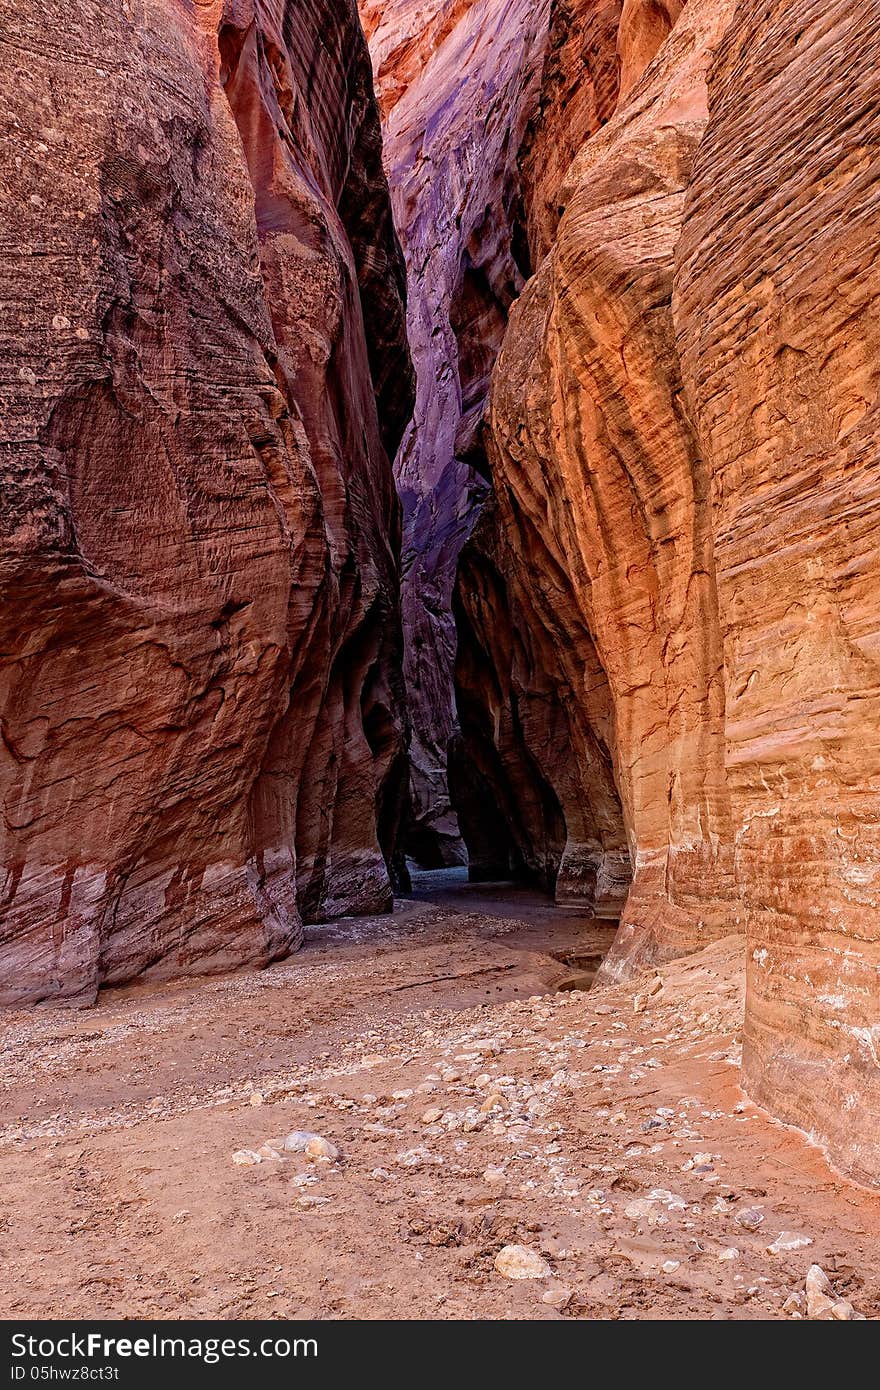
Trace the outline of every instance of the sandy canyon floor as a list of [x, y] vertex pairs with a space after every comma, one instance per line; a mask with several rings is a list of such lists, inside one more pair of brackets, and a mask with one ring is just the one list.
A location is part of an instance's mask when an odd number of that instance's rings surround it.
[[[304, 952], [267, 970], [177, 985], [107, 992], [91, 1011], [37, 1009], [4, 1015], [0, 1029], [0, 1244], [0, 1313], [7, 1317], [632, 1318], [788, 1318], [784, 1305], [815, 1261], [827, 1271], [837, 1291], [868, 1317], [880, 1316], [880, 1199], [831, 1171], [819, 1150], [748, 1103], [738, 1085], [743, 946], [734, 936], [650, 977], [624, 987], [585, 992], [592, 971], [610, 941], [610, 930], [524, 890], [468, 887], [454, 871], [422, 878], [416, 894], [389, 917], [311, 928]], [[525, 1246], [547, 1263], [544, 1278], [510, 1280], [495, 1269], [496, 1254], [508, 1243]], [[341, 1151], [333, 1162], [270, 1147], [295, 1130], [315, 1131]], [[233, 1162], [233, 1154], [268, 1146], [260, 1163]]]

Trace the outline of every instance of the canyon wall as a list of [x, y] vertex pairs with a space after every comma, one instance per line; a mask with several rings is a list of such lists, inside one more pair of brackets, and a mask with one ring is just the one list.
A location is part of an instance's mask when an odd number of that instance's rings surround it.
[[604, 827], [568, 827], [557, 879], [557, 896], [589, 899], [595, 874], [601, 884], [608, 853], [613, 883], [621, 884], [621, 850], [628, 850], [633, 875], [619, 937], [605, 971], [625, 957], [677, 953], [734, 924], [730, 824], [724, 769], [722, 660], [712, 559], [709, 497], [697, 441], [681, 405], [682, 385], [672, 314], [673, 265], [690, 173], [706, 120], [706, 67], [733, 8], [719, 0], [692, 0], [649, 69], [608, 122], [582, 146], [556, 195], [565, 210], [554, 244], [513, 312], [493, 385], [490, 415], [490, 448], [498, 525], [507, 538], [517, 537], [508, 571], [517, 607], [552, 637], [546, 645], [550, 680], [590, 756], [581, 780], [596, 783], [591, 767], [599, 753], [619, 796], [625, 837], [610, 843]]
[[621, 61], [617, 46], [626, 4], [622, 0], [551, 0], [537, 100], [519, 154], [529, 256], [532, 266], [536, 269], [552, 246], [561, 213], [560, 190], [571, 160], [584, 142], [612, 116], [619, 100]]
[[878, 441], [880, 437], [880, 160], [880, 7], [828, 0], [770, 4], [739, 0], [732, 23], [716, 52], [710, 80], [710, 119], [689, 185], [683, 233], [676, 250], [675, 317], [690, 411], [711, 476], [715, 563], [724, 658], [726, 769], [735, 841], [735, 886], [749, 931], [744, 1076], [750, 1095], [827, 1143], [836, 1162], [863, 1179], [880, 1181], [880, 564]]
[[[512, 311], [492, 385], [485, 439], [494, 493], [462, 554], [456, 598], [461, 739], [452, 768], [460, 820], [479, 873], [510, 862], [608, 913], [622, 902], [621, 930], [603, 971], [608, 978], [737, 930], [749, 937], [743, 1078], [752, 1096], [815, 1134], [842, 1167], [867, 1181], [880, 1181], [879, 744], [874, 729], [880, 596], [876, 539], [880, 287], [877, 268], [880, 11], [840, 1], [688, 0], [687, 5], [625, 3], [614, 40], [619, 89], [612, 118], [589, 133], [559, 182], [548, 158], [534, 161], [547, 178], [524, 187], [535, 272]], [[567, 123], [565, 68], [569, 27], [553, 79], [530, 140], [552, 146]], [[609, 30], [590, 51], [590, 99], [607, 88]]]
[[0, 922], [0, 999], [7, 1003], [54, 997], [89, 1001], [103, 982], [270, 960], [299, 944], [302, 919], [391, 906], [388, 868], [406, 776], [398, 585], [399, 510], [389, 464], [412, 406], [411, 370], [404, 337], [403, 265], [392, 227], [369, 59], [353, 0], [108, 0], [13, 4], [3, 0], [0, 52], [5, 157], [0, 189], [4, 250], [0, 315], [3, 515], [0, 554], [0, 787], [4, 884]]
[[453, 692], [455, 630], [450, 608], [457, 560], [486, 490], [480, 428], [491, 369], [503, 335], [508, 312], [530, 270], [525, 239], [518, 156], [535, 103], [550, 0], [359, 0], [372, 56], [382, 115], [386, 162], [398, 230], [408, 266], [408, 328], [417, 381], [415, 410], [396, 459], [395, 472], [404, 512], [402, 602], [405, 641], [405, 673], [413, 727], [411, 772], [412, 816], [406, 841], [408, 850], [429, 867], [464, 859], [447, 783], [447, 750], [456, 725]]
[[[622, 565], [646, 571], [632, 608], [651, 606], [651, 539], [641, 539], [640, 554], [629, 554], [638, 534], [638, 518], [630, 515], [626, 466], [614, 453], [630, 446], [637, 460], [645, 445], [628, 423], [637, 396], [644, 429], [657, 410], [674, 413], [667, 399], [672, 386], [660, 376], [652, 399], [640, 400], [640, 383], [626, 383], [626, 368], [613, 372], [623, 336], [651, 338], [657, 315], [642, 330], [640, 319], [659, 290], [654, 247], [632, 247], [632, 233], [652, 197], [650, 161], [637, 162], [646, 130], [665, 120], [672, 105], [668, 75], [656, 83], [631, 127], [611, 120], [620, 98], [619, 75], [632, 61], [619, 51], [629, 6], [568, 0], [553, 5], [539, 105], [522, 158], [531, 255], [538, 272], [515, 307], [494, 380], [487, 436], [495, 494], [463, 556], [456, 605], [459, 639], [456, 679], [462, 737], [454, 752], [453, 773], [459, 813], [477, 877], [522, 866], [564, 900], [581, 902], [603, 915], [618, 916], [632, 873], [624, 801], [640, 793], [619, 784], [621, 715], [608, 662], [608, 647], [632, 640], [641, 615], [617, 611]], [[633, 283], [617, 324], [593, 320], [630, 259]], [[606, 452], [610, 475], [605, 498], [590, 495], [589, 444]], [[579, 177], [564, 178], [570, 157], [586, 137], [595, 162]], [[505, 837], [487, 807], [516, 806]], [[643, 854], [636, 877], [640, 892], [654, 871]], [[663, 841], [664, 785], [655, 838]], [[633, 680], [631, 698], [638, 702], [644, 686]], [[633, 726], [640, 712], [631, 709], [623, 717]], [[485, 828], [492, 824], [493, 844], [485, 844]], [[646, 787], [640, 803], [650, 804], [652, 788]], [[669, 233], [656, 228], [658, 246]], [[608, 631], [598, 630], [597, 610]]]

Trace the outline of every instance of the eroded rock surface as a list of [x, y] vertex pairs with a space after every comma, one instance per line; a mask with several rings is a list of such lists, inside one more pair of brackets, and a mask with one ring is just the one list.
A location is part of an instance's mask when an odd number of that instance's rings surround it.
[[552, 246], [561, 213], [560, 190], [570, 163], [584, 141], [613, 115], [619, 98], [621, 63], [618, 47], [624, 0], [552, 0], [540, 80], [540, 90], [519, 157], [521, 169], [530, 261], [535, 269]]
[[14, 5], [4, 0], [0, 53], [3, 113], [2, 476], [2, 692], [3, 914], [0, 923], [0, 999], [92, 998], [100, 982], [270, 960], [298, 944], [302, 919], [390, 905], [387, 864], [405, 775], [397, 577], [398, 510], [389, 465], [412, 401], [401, 297], [404, 271], [392, 230], [369, 62], [353, 0], [215, 0], [192, 7], [161, 0]]
[[880, 714], [880, 563], [877, 540], [880, 359], [880, 262], [877, 257], [880, 19], [877, 7], [844, 3], [764, 4], [741, 0], [713, 63], [708, 125], [689, 188], [684, 231], [677, 250], [676, 319], [689, 403], [712, 480], [714, 550], [724, 654], [726, 767], [736, 845], [736, 884], [749, 935], [744, 1073], [751, 1093], [774, 1111], [819, 1135], [839, 1163], [863, 1178], [880, 1181], [880, 822], [878, 718]]
[[[683, 386], [672, 312], [673, 270], [689, 180], [707, 117], [706, 73], [712, 51], [730, 18], [732, 3], [692, 0], [665, 41], [635, 43], [633, 6], [626, 6], [595, 60], [604, 74], [613, 51], [634, 85], [609, 121], [584, 143], [551, 202], [564, 210], [552, 247], [515, 307], [493, 381], [488, 433], [495, 500], [466, 554], [460, 587], [459, 685], [465, 760], [508, 767], [489, 776], [462, 823], [481, 822], [480, 802], [509, 798], [522, 808], [548, 783], [558, 807], [554, 852], [543, 862], [560, 898], [576, 896], [610, 914], [621, 906], [632, 870], [618, 942], [604, 970], [610, 975], [641, 960], [690, 948], [739, 922], [733, 887], [731, 822], [724, 766], [724, 689], [713, 559], [709, 486], [696, 437], [681, 404]], [[547, 839], [545, 821], [528, 813], [516, 847], [530, 869]], [[479, 607], [473, 569], [502, 573], [505, 599]], [[498, 651], [505, 608], [517, 648]], [[475, 650], [492, 673], [474, 680]], [[510, 737], [518, 748], [518, 768], [511, 774]], [[565, 120], [564, 109], [541, 117], [551, 125]]]

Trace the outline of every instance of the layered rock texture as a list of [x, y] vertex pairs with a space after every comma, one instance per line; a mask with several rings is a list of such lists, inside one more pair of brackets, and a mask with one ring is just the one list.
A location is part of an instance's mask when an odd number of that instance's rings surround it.
[[[556, 197], [565, 210], [553, 247], [515, 309], [492, 389], [490, 455], [495, 483], [494, 530], [499, 539], [483, 544], [497, 566], [497, 550], [511, 551], [501, 564], [518, 615], [514, 626], [542, 629], [548, 636], [540, 683], [549, 680], [586, 756], [563, 760], [567, 783], [573, 763], [584, 771], [577, 779], [574, 793], [555, 785], [556, 796], [575, 811], [550, 868], [557, 873], [559, 895], [591, 898], [593, 882], [619, 885], [628, 849], [633, 879], [616, 954], [674, 951], [696, 945], [702, 933], [731, 925], [730, 826], [723, 749], [723, 675], [712, 557], [709, 494], [695, 434], [682, 407], [682, 383], [672, 314], [673, 261], [683, 219], [684, 200], [706, 116], [706, 72], [711, 46], [722, 34], [733, 7], [717, 0], [694, 0], [629, 99], [620, 99], [615, 117], [583, 145]], [[520, 721], [527, 762], [546, 776], [547, 760], [536, 752], [536, 740], [553, 736], [540, 727], [534, 734]], [[589, 803], [577, 782], [597, 786], [596, 763], [602, 770], [602, 811], [584, 813]], [[473, 613], [481, 647], [499, 630], [498, 618]], [[537, 680], [532, 660], [512, 679], [522, 688], [517, 704]], [[608, 793], [621, 801], [617, 816], [609, 820]]]
[[[687, 5], [625, 2], [615, 20], [602, 5], [605, 41], [578, 47], [570, 21], [550, 45], [524, 196], [535, 275], [513, 309], [492, 384], [486, 439], [494, 494], [462, 556], [456, 603], [460, 633], [457, 676], [462, 735], [453, 777], [462, 825], [478, 871], [513, 862], [605, 912], [622, 903], [621, 927], [606, 976], [744, 928], [750, 944], [744, 1070], [751, 1093], [778, 1114], [811, 1130], [849, 1172], [880, 1181], [880, 990], [878, 740], [873, 733], [880, 601], [875, 542], [880, 287], [877, 268], [880, 12], [842, 0], [688, 0]], [[574, 130], [594, 125], [561, 179], [540, 147], [565, 148], [570, 53], [590, 70]], [[600, 129], [599, 100], [614, 112]]]
[[404, 334], [403, 267], [391, 222], [370, 65], [353, 0], [110, 0], [4, 4], [0, 34], [2, 125], [2, 513], [0, 678], [3, 907], [0, 922], [0, 999], [7, 1003], [51, 996], [90, 1000], [101, 982], [272, 959], [298, 944], [302, 919], [390, 906], [388, 867], [406, 775], [397, 574], [398, 508], [389, 463], [411, 408], [411, 375]]
[[406, 847], [428, 867], [464, 858], [447, 785], [447, 750], [456, 726], [453, 693], [455, 631], [450, 608], [457, 559], [485, 490], [479, 428], [491, 370], [504, 332], [508, 311], [530, 269], [524, 235], [518, 157], [538, 94], [537, 81], [547, 31], [548, 0], [359, 0], [371, 51], [383, 120], [385, 155], [396, 219], [408, 266], [408, 329], [417, 380], [415, 411], [396, 460], [395, 473], [404, 508], [402, 605], [406, 645], [405, 669], [412, 721], [412, 815]]
[[880, 9], [838, 0], [767, 4], [742, 0], [715, 55], [710, 82], [710, 118], [689, 189], [684, 228], [676, 253], [675, 319], [689, 405], [711, 475], [716, 570], [726, 687], [726, 767], [735, 845], [735, 878], [749, 933], [744, 1072], [751, 1093], [777, 1113], [818, 1134], [838, 1161], [858, 1176], [880, 1182], [880, 555], [876, 525], [880, 495], [880, 259], [878, 255], [880, 104]]
[[537, 99], [519, 155], [523, 209], [526, 217], [528, 254], [532, 265], [537, 266], [552, 246], [561, 213], [560, 190], [569, 164], [583, 143], [613, 115], [619, 98], [621, 62], [617, 44], [625, 8], [623, 0], [551, 0]]

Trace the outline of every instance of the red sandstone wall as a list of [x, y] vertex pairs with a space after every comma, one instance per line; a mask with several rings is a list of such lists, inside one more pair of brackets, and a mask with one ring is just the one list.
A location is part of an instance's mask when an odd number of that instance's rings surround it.
[[8, 1003], [50, 996], [90, 999], [100, 982], [271, 959], [298, 944], [302, 916], [381, 907], [391, 901], [386, 865], [402, 778], [403, 728], [397, 596], [397, 507], [388, 462], [410, 408], [408, 361], [403, 338], [402, 266], [391, 228], [369, 64], [353, 5], [313, 0], [218, 0], [191, 8], [166, 0], [51, 4], [3, 4], [1, 117], [12, 146], [0, 183], [3, 236], [0, 466], [3, 482], [0, 672], [3, 911], [0, 920], [0, 997]]

